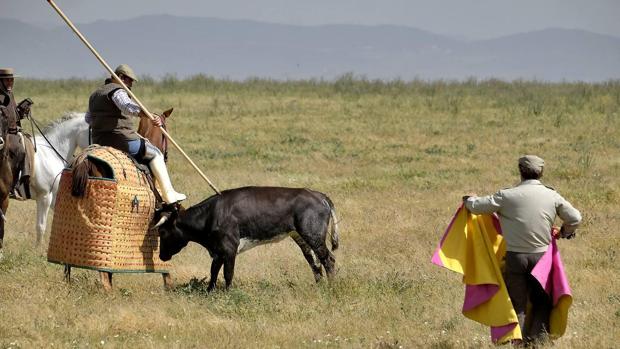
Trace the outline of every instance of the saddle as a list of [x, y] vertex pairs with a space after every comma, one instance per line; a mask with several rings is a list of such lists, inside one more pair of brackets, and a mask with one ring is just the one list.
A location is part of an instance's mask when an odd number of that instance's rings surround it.
[[[158, 194], [150, 175], [127, 154], [115, 148], [92, 145], [79, 154], [70, 167], [63, 171], [58, 189], [48, 252], [48, 262], [109, 272], [148, 272], [167, 273], [168, 264], [159, 259], [159, 237], [157, 231], [149, 230], [158, 202]], [[80, 183], [85, 186], [81, 196], [77, 197], [72, 194]], [[89, 168], [85, 183], [73, 178], [83, 176], [82, 168]]]
[[[11, 198], [18, 200], [26, 200], [31, 198], [30, 187], [30, 180], [34, 175], [34, 154], [36, 150], [34, 146], [33, 138], [30, 134], [23, 132], [18, 132], [14, 134], [9, 137], [14, 137], [16, 143], [18, 143], [15, 147], [16, 154], [10, 157], [13, 162], [11, 165], [12, 170], [14, 174], [13, 179], [14, 184], [12, 189], [9, 194]], [[17, 152], [22, 153], [24, 157], [20, 156]]]

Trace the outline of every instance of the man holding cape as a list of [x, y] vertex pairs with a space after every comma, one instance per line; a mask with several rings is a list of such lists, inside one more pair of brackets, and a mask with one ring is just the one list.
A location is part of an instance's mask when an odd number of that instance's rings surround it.
[[[482, 214], [497, 213], [506, 247], [504, 279], [511, 301], [516, 312], [525, 341], [533, 341], [543, 339], [545, 334], [549, 332], [549, 318], [552, 307], [552, 302], [549, 296], [531, 274], [532, 270], [548, 249], [552, 238], [550, 233], [557, 215], [562, 219], [563, 224], [559, 232], [560, 237], [569, 239], [575, 236], [575, 231], [581, 221], [581, 213], [553, 189], [543, 185], [540, 180], [543, 174], [544, 160], [534, 155], [525, 155], [518, 160], [521, 182], [515, 187], [501, 190], [494, 194], [482, 197], [468, 196], [463, 197], [465, 206], [472, 214]], [[531, 318], [526, 327], [525, 318], [528, 301], [532, 304]]]

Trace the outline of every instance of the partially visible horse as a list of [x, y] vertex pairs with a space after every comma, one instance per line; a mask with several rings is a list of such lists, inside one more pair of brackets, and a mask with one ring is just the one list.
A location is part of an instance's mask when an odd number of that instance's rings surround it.
[[89, 127], [84, 118], [84, 113], [69, 113], [45, 128], [42, 135], [38, 135], [34, 139], [36, 150], [34, 158], [34, 175], [30, 181], [30, 190], [32, 197], [37, 203], [37, 219], [36, 223], [37, 245], [41, 242], [47, 226], [47, 219], [50, 208], [54, 204], [59, 182], [60, 174], [72, 157], [77, 147], [86, 148], [89, 144]]
[[[164, 156], [164, 159], [167, 160], [168, 143], [167, 139], [163, 134], [159, 127], [155, 127], [149, 119], [145, 118], [141, 118], [137, 132], [145, 138], [147, 139], [161, 151]], [[163, 113], [160, 117], [162, 123], [162, 127], [166, 130], [166, 121], [173, 111], [173, 107], [163, 112]]]
[[7, 144], [8, 124], [7, 118], [3, 117], [0, 117], [0, 210], [1, 208], [0, 217], [0, 259], [2, 256], [2, 250], [4, 234], [5, 220], [5, 216], [9, 203], [9, 195], [10, 189], [13, 183], [13, 178], [11, 169], [11, 165], [8, 158], [9, 145]]

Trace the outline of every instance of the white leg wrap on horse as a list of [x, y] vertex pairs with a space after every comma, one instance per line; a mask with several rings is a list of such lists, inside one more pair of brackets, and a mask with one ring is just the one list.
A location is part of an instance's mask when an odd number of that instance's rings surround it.
[[[161, 188], [161, 192], [162, 198], [166, 203], [173, 203], [184, 200], [186, 199], [186, 195], [176, 192], [173, 187], [165, 164], [163, 155], [157, 149], [158, 153], [149, 163], [149, 166], [154, 176], [158, 183]], [[147, 145], [147, 155], [148, 153], [148, 147]]]

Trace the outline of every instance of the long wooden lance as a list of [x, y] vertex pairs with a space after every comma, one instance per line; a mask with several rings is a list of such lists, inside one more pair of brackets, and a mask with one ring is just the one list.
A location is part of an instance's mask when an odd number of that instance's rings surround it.
[[[154, 117], [135, 95], [123, 82], [116, 74], [101, 56], [61, 10], [54, 2], [53, 0], [46, 0], [67, 24], [72, 30], [89, 49], [111, 75], [127, 92], [130, 97], [135, 101], [150, 120], [154, 120]], [[221, 194], [219, 190], [215, 186], [198, 167], [161, 125], [159, 126], [161, 131], [164, 135], [179, 151], [192, 166], [217, 194]]]

